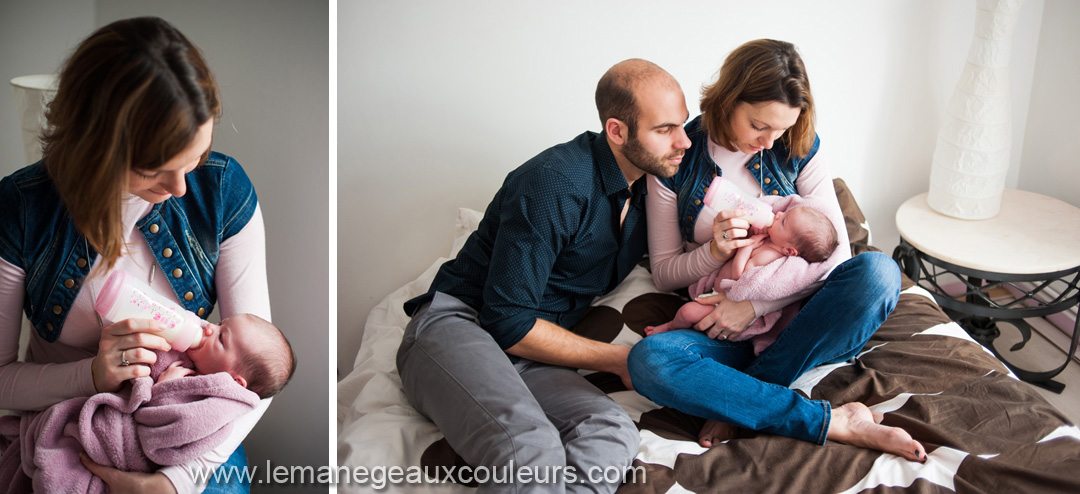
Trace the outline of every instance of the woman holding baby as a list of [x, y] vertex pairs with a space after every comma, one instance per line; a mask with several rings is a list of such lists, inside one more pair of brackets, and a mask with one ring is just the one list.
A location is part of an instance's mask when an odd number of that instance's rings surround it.
[[[902, 430], [879, 425], [867, 407], [853, 402], [834, 409], [828, 402], [809, 400], [788, 387], [803, 373], [818, 365], [845, 361], [855, 356], [893, 309], [898, 299], [900, 280], [898, 267], [886, 255], [871, 252], [851, 257], [846, 229], [814, 123], [814, 105], [804, 64], [792, 43], [759, 39], [740, 46], [727, 57], [715, 83], [702, 89], [701, 114], [685, 126], [692, 143], [676, 175], [667, 180], [649, 176], [647, 203], [650, 254], [654, 283], [663, 291], [687, 287], [720, 268], [741, 248], [753, 244], [751, 225], [734, 210], [712, 211], [704, 204], [704, 194], [716, 175], [735, 182], [749, 196], [787, 196], [796, 194], [816, 205], [834, 224], [840, 245], [824, 262], [831, 270], [826, 278], [792, 296], [772, 301], [729, 300], [723, 292], [696, 299], [715, 308], [691, 328], [653, 334], [633, 347], [628, 364], [635, 389], [658, 404], [707, 419], [698, 440], [706, 448], [730, 437], [734, 425], [822, 444], [826, 439], [894, 453], [916, 461], [925, 461], [925, 449]], [[759, 316], [785, 309], [778, 338], [757, 355], [750, 340], [734, 341]]]
[[[108, 325], [92, 309], [108, 274], [119, 269], [140, 277], [158, 292], [205, 318], [219, 302], [222, 319], [244, 312], [270, 319], [262, 216], [254, 189], [240, 165], [233, 158], [211, 151], [213, 128], [221, 109], [215, 80], [198, 49], [174, 27], [159, 18], [134, 18], [115, 22], [96, 31], [79, 45], [60, 71], [58, 92], [47, 110], [48, 128], [43, 137], [44, 159], [3, 179], [0, 190], [0, 408], [19, 411], [41, 410], [64, 400], [119, 390], [125, 381], [148, 374], [155, 357], [154, 350], [168, 350], [168, 343], [155, 333], [161, 324], [150, 320], [127, 320]], [[123, 472], [99, 465], [84, 457], [84, 465], [117, 492], [198, 492], [193, 473], [221, 466], [247, 466], [241, 442], [264, 412], [270, 400], [263, 400], [259, 406], [236, 421], [227, 439], [195, 463], [168, 467], [151, 474]], [[25, 361], [18, 361], [20, 324], [23, 311], [33, 326]], [[247, 491], [247, 486], [209, 483], [205, 492]]]

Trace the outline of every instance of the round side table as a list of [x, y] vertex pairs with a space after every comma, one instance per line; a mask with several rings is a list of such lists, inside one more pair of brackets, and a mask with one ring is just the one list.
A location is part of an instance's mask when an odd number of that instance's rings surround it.
[[[892, 255], [907, 276], [932, 294], [940, 306], [964, 327], [972, 337], [988, 348], [1021, 379], [1060, 393], [1065, 385], [1051, 379], [1065, 369], [1075, 353], [1080, 339], [1080, 317], [1075, 324], [1066, 361], [1054, 370], [1033, 373], [1007, 362], [991, 343], [1000, 334], [996, 322], [1007, 321], [1021, 332], [1022, 341], [1013, 347], [1012, 352], [1021, 349], [1031, 338], [1031, 329], [1024, 319], [1062, 312], [1080, 304], [1080, 209], [1062, 201], [1026, 191], [1008, 189], [1003, 192], [1000, 214], [988, 220], [961, 220], [940, 214], [930, 208], [924, 193], [909, 199], [896, 212], [896, 225], [902, 239]], [[943, 288], [956, 280], [963, 284], [963, 292], [947, 291]], [[990, 292], [1002, 293], [1000, 289], [1008, 290], [1010, 297], [991, 297]]]

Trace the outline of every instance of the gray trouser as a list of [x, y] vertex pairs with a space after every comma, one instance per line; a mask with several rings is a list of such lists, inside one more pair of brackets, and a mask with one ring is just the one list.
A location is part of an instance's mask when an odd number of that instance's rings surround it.
[[[619, 483], [589, 481], [616, 478], [611, 469], [628, 467], [637, 453], [640, 433], [622, 408], [573, 370], [525, 360], [513, 364], [487, 331], [478, 326], [476, 312], [457, 298], [437, 292], [434, 299], [416, 312], [406, 329], [397, 357], [397, 365], [408, 401], [438, 426], [451, 446], [470, 466], [490, 468], [496, 479], [507, 479], [506, 471], [528, 469], [527, 482], [481, 484], [479, 492], [614, 492]], [[568, 476], [578, 483], [560, 482]]]

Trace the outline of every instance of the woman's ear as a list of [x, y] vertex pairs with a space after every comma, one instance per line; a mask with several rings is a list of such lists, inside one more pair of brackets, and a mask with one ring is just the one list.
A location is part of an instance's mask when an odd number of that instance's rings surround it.
[[609, 143], [621, 146], [627, 142], [628, 138], [628, 127], [622, 121], [612, 117], [605, 120], [604, 130]]

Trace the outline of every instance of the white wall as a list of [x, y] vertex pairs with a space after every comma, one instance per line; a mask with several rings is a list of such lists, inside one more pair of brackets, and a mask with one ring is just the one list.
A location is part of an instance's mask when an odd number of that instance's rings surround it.
[[[338, 363], [339, 377], [351, 370], [368, 311], [388, 293], [419, 275], [435, 258], [449, 252], [455, 208], [462, 206], [483, 210], [507, 172], [547, 147], [599, 126], [592, 97], [597, 79], [610, 65], [632, 56], [648, 59], [667, 69], [681, 83], [694, 116], [701, 86], [712, 79], [726, 54], [746, 40], [769, 37], [795, 42], [807, 65], [818, 110], [818, 129], [830, 158], [832, 175], [845, 178], [872, 223], [875, 244], [888, 253], [899, 242], [894, 223], [895, 209], [908, 198], [926, 190], [937, 127], [964, 64], [973, 33], [975, 1], [897, 0], [868, 2], [857, 0], [807, 2], [796, 0], [750, 2], [709, 0], [660, 2], [594, 1], [505, 2], [496, 0], [447, 3], [417, 0], [392, 2], [340, 2], [338, 14], [339, 140]], [[1044, 1], [1029, 0], [1022, 10], [1014, 33], [1012, 79], [1014, 130], [1013, 161], [1008, 187], [1017, 185]], [[1056, 10], [1069, 10], [1073, 17], [1060, 20], [1062, 33], [1076, 50], [1077, 36], [1063, 27], [1076, 25], [1075, 7], [1064, 8], [1049, 0]], [[1056, 89], [1065, 99], [1072, 95], [1063, 85]]]
[[9, 81], [17, 76], [53, 73], [64, 56], [80, 41], [95, 28], [94, 19], [95, 2], [91, 0], [61, 0], [45, 2], [29, 0], [0, 0], [0, 177], [5, 176], [27, 165], [22, 145], [20, 126]]
[[[67, 1], [63, 4], [30, 0], [0, 0], [0, 74], [6, 79], [27, 73], [53, 72], [76, 43], [98, 27], [118, 19], [142, 15], [157, 15], [173, 23], [203, 50], [221, 88], [224, 116], [215, 130], [214, 149], [238, 158], [256, 186], [265, 220], [270, 293], [274, 322], [289, 338], [298, 357], [298, 371], [245, 442], [251, 464], [265, 470], [267, 460], [275, 466], [321, 466], [329, 464], [329, 385], [327, 378], [329, 315], [329, 218], [328, 184], [329, 176], [329, 15], [327, 3], [296, 0], [249, 0], [240, 2], [145, 0]], [[0, 149], [5, 175], [24, 165], [10, 89], [0, 90]], [[310, 486], [275, 486], [274, 492], [308, 491]], [[264, 491], [268, 486], [255, 484], [253, 491]], [[41, 40], [42, 47], [27, 41]]]
[[1047, 195], [1080, 207], [1080, 92], [1080, 35], [1076, 29], [1080, 24], [1080, 2], [1065, 0], [1047, 0], [1044, 10], [1028, 119], [1019, 188]]

